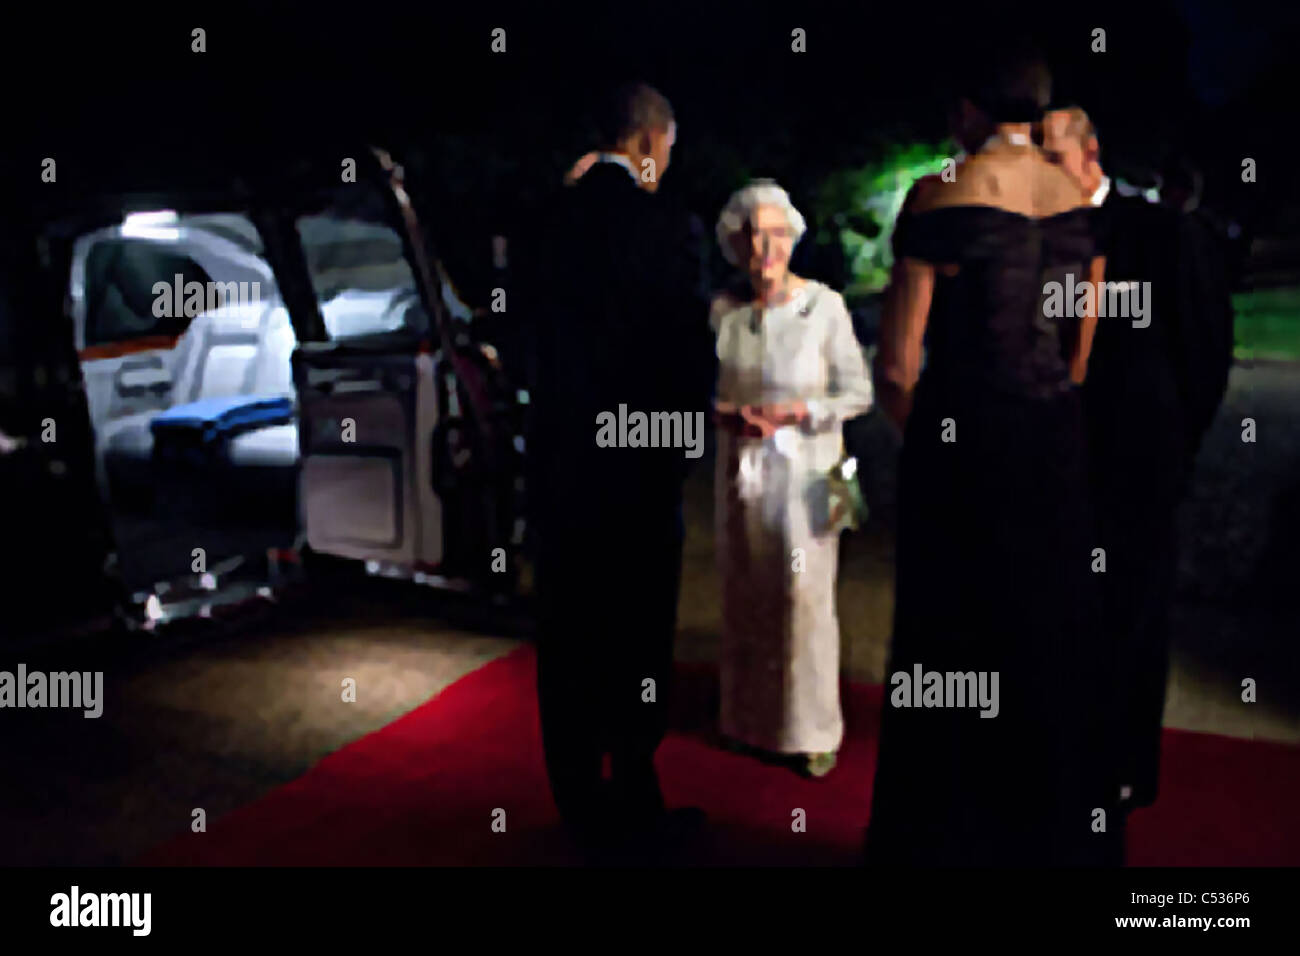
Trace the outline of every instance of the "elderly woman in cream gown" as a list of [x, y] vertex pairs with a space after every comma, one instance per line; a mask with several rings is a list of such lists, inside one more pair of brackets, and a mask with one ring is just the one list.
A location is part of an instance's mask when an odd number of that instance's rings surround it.
[[842, 423], [871, 406], [873, 386], [842, 295], [823, 284], [790, 273], [790, 255], [806, 226], [783, 189], [769, 181], [757, 181], [734, 194], [719, 218], [716, 233], [725, 258], [740, 271], [735, 289], [717, 294], [710, 308], [719, 361], [716, 418], [718, 425], [715, 496], [717, 547], [723, 584], [723, 633], [721, 657], [721, 732], [730, 743], [787, 759], [799, 770], [818, 777], [832, 768], [843, 734], [838, 680], [840, 641], [835, 601], [839, 528], [831, 513], [828, 476], [843, 455]]

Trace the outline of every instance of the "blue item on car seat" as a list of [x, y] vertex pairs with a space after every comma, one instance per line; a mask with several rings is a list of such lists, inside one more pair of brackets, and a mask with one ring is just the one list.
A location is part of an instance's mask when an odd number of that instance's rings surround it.
[[170, 408], [158, 414], [151, 420], [150, 427], [154, 437], [154, 451], [168, 458], [189, 458], [196, 461], [211, 456], [227, 438], [248, 430], [291, 422], [293, 415], [293, 401], [290, 397], [238, 395], [204, 399]]

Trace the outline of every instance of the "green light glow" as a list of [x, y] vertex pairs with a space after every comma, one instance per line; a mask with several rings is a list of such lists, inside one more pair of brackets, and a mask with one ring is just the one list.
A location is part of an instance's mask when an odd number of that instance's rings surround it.
[[836, 232], [850, 266], [851, 280], [844, 293], [851, 298], [861, 298], [882, 291], [887, 284], [893, 261], [891, 243], [894, 223], [909, 189], [922, 176], [941, 172], [945, 160], [953, 155], [952, 144], [945, 143], [936, 145], [916, 144], [892, 147], [883, 158], [859, 167], [835, 171], [822, 181], [815, 197], [817, 221], [824, 223], [822, 239], [830, 240]]

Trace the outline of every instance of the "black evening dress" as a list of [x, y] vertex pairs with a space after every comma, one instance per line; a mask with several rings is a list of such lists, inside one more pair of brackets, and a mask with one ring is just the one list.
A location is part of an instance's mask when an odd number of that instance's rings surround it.
[[[990, 206], [962, 205], [903, 215], [896, 231], [896, 253], [937, 265], [927, 329], [926, 359], [905, 429], [901, 461], [895, 621], [867, 848], [871, 865], [1070, 865], [1113, 862], [1120, 821], [1112, 811], [1104, 751], [1105, 661], [1089, 625], [1093, 565], [1080, 394], [1069, 378], [1063, 322], [1045, 315], [1047, 283], [1085, 280], [1094, 249], [1094, 227], [1086, 207], [1038, 219]], [[996, 717], [991, 706], [895, 707], [914, 693], [894, 682], [900, 672], [912, 677], [919, 672], [998, 674]]]

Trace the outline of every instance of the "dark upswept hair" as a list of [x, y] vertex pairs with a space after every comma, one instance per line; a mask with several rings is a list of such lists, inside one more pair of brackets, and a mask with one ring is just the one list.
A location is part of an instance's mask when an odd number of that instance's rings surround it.
[[642, 82], [624, 84], [608, 91], [597, 106], [595, 118], [595, 128], [598, 139], [597, 146], [603, 149], [612, 149], [632, 134], [642, 130], [667, 129], [674, 120], [673, 110], [667, 98], [656, 89]]
[[967, 84], [965, 96], [995, 123], [1038, 122], [1051, 102], [1051, 75], [1045, 59], [1035, 46], [1024, 40], [1008, 46], [1002, 54], [994, 54], [976, 65]]

